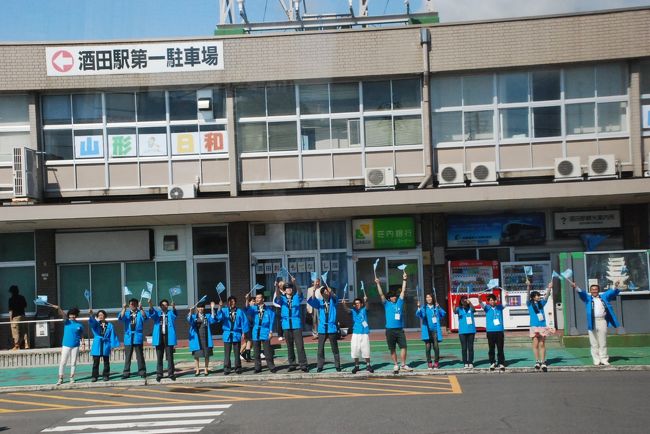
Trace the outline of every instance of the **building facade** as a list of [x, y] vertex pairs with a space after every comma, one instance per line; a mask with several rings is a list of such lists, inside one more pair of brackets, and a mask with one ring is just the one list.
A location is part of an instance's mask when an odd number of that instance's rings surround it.
[[[330, 286], [361, 296], [361, 280], [371, 301], [371, 327], [381, 328], [382, 309], [377, 303], [373, 264], [380, 258], [376, 273], [388, 288], [401, 283], [398, 265], [407, 264], [410, 300], [416, 299], [419, 287], [446, 301], [451, 288], [450, 261], [547, 262], [557, 270], [562, 252], [647, 250], [650, 154], [650, 8], [639, 8], [584, 14], [426, 26], [231, 36], [198, 39], [77, 43], [0, 44], [0, 219], [0, 289], [17, 283], [28, 300], [42, 294], [64, 307], [85, 306], [84, 290], [90, 290], [92, 306], [117, 310], [124, 301], [123, 286], [138, 296], [148, 281], [154, 285], [153, 301], [169, 297], [169, 288], [181, 287], [176, 303], [187, 308], [206, 295], [218, 301], [215, 284], [223, 281], [230, 294], [242, 297], [257, 282], [269, 293], [278, 270], [284, 266], [306, 287], [311, 272], [328, 273]], [[649, 291], [647, 272], [636, 284]], [[405, 319], [411, 328], [418, 324], [413, 311]], [[635, 331], [650, 331], [650, 325], [639, 324]], [[6, 299], [3, 295], [0, 310], [6, 314]]]

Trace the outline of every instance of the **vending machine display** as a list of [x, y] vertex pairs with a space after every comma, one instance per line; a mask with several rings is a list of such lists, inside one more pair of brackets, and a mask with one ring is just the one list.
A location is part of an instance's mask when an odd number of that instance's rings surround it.
[[498, 261], [463, 260], [465, 261], [451, 261], [448, 263], [449, 273], [449, 298], [448, 296], [449, 307], [450, 329], [457, 332], [458, 326], [458, 316], [453, 313], [453, 306], [458, 304], [461, 296], [465, 295], [477, 310], [475, 318], [477, 328], [482, 330], [485, 329], [485, 315], [479, 304], [479, 300], [484, 301], [488, 294], [493, 293], [500, 298], [501, 292], [498, 288], [492, 290], [488, 290], [487, 285], [490, 280], [499, 277], [499, 265]]
[[[542, 296], [546, 296], [547, 285], [550, 281], [552, 272], [551, 263], [539, 261], [540, 262], [507, 262], [501, 263], [501, 271], [503, 295], [506, 306], [504, 312], [504, 327], [508, 330], [521, 329], [525, 329], [529, 328], [529, 312], [526, 304], [527, 298], [527, 292], [526, 277], [531, 282], [531, 290], [540, 292]], [[552, 295], [550, 296], [544, 310], [548, 326], [555, 327], [555, 322], [553, 311], [554, 302]], [[531, 267], [532, 275], [526, 275], [526, 267]]]

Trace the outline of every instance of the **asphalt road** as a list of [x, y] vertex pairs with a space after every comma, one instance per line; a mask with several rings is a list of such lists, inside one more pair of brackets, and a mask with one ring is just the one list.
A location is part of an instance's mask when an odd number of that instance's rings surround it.
[[511, 373], [487, 373], [452, 376], [403, 376], [384, 378], [339, 378], [196, 385], [174, 385], [100, 389], [77, 389], [40, 392], [15, 392], [0, 395], [0, 431], [18, 433], [60, 432], [79, 433], [97, 432], [122, 434], [199, 432], [204, 433], [404, 433], [467, 433], [482, 432], [531, 433], [559, 432], [576, 433], [648, 433], [650, 422], [648, 407], [650, 372], [627, 372], [601, 371], [527, 374]]

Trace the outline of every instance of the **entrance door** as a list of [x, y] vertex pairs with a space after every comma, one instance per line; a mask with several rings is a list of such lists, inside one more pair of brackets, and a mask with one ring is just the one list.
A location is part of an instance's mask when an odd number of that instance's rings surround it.
[[[416, 287], [420, 281], [420, 262], [417, 256], [405, 256], [383, 255], [384, 256], [362, 257], [356, 263], [356, 286], [363, 280], [368, 300], [368, 310], [369, 324], [372, 329], [383, 329], [385, 325], [384, 309], [380, 299], [374, 279], [373, 264], [378, 257], [379, 261], [377, 268], [377, 275], [385, 295], [391, 290], [400, 291], [402, 284], [402, 272], [396, 268], [402, 264], [407, 265], [406, 271], [408, 276], [407, 281], [407, 289], [405, 297], [405, 327], [414, 328], [419, 326], [419, 321], [415, 315], [416, 305]], [[359, 285], [357, 286], [356, 297], [364, 297]]]
[[[227, 260], [201, 259], [195, 261], [195, 282], [197, 294], [197, 301], [201, 299], [204, 295], [207, 295], [206, 303], [214, 301], [218, 304], [220, 299], [225, 303], [230, 292], [227, 269]], [[215, 289], [220, 281], [226, 286], [226, 290], [220, 296]]]
[[255, 283], [265, 286], [263, 287], [265, 288], [257, 293], [263, 293], [266, 301], [271, 301], [275, 290], [274, 284], [275, 284], [277, 273], [283, 265], [283, 255], [279, 255], [275, 256], [253, 256], [253, 274], [255, 277]]

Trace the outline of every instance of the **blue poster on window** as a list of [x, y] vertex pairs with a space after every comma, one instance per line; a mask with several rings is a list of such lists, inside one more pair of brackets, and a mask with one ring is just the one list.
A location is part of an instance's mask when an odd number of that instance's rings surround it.
[[528, 213], [522, 214], [478, 215], [450, 215], [447, 220], [447, 247], [474, 247], [508, 245], [519, 245], [540, 244], [545, 241], [545, 215], [541, 213]]

